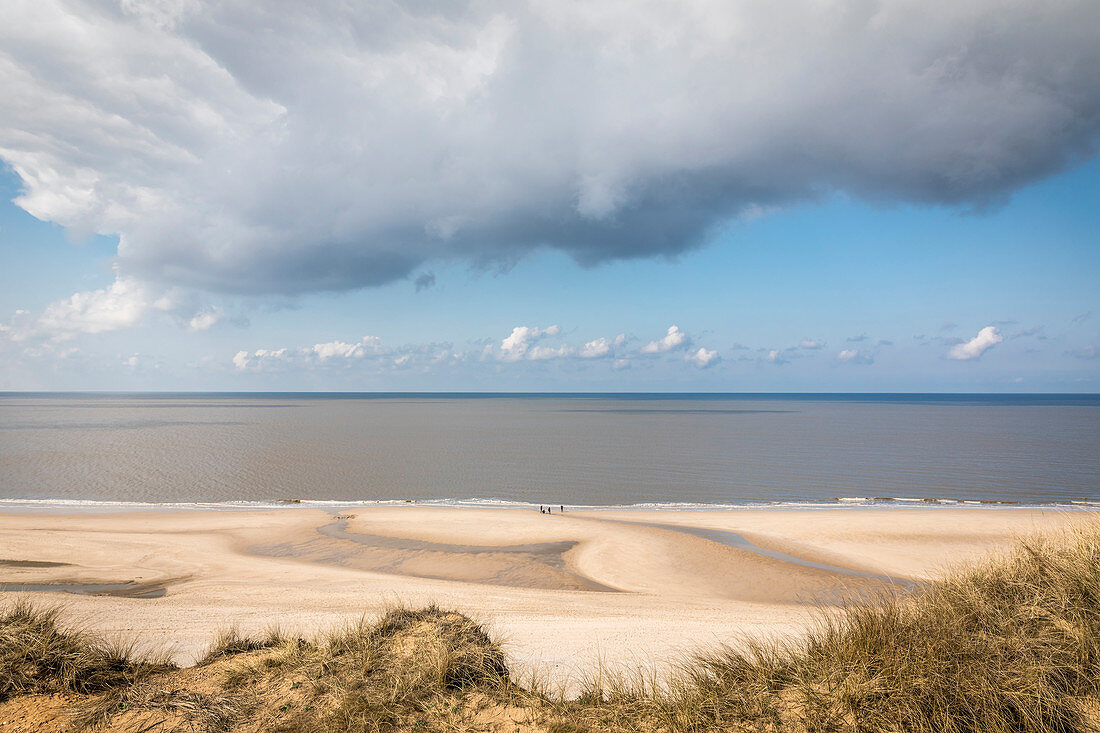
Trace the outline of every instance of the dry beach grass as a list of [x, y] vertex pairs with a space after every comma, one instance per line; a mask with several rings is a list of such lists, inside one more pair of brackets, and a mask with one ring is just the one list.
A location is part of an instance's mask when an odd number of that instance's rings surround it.
[[578, 696], [512, 677], [499, 646], [469, 617], [430, 606], [422, 609], [393, 608], [374, 622], [360, 621], [308, 639], [273, 631], [254, 639], [230, 630], [215, 641], [201, 665], [177, 670], [156, 659], [142, 659], [65, 626], [57, 611], [16, 601], [0, 616], [1, 720], [22, 726], [14, 730], [217, 731], [544, 731], [555, 733], [586, 731], [948, 731], [954, 733], [1059, 732], [1097, 730], [1100, 695], [1100, 528], [1091, 527], [1025, 540], [1013, 551], [959, 571], [912, 594], [866, 597], [835, 612], [823, 611], [819, 627], [795, 643], [762, 642], [749, 648], [716, 650], [682, 662], [678, 673], [661, 681], [612, 673], [594, 676]]

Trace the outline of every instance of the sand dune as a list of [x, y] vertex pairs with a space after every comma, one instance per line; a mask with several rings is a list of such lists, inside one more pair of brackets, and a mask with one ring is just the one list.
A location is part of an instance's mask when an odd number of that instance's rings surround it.
[[[883, 587], [886, 581], [845, 571], [917, 580], [934, 578], [952, 563], [969, 561], [1008, 545], [1019, 535], [1059, 528], [1092, 515], [1015, 509], [845, 509], [822, 511], [580, 511], [549, 515], [514, 509], [462, 509], [414, 506], [361, 509], [338, 518], [322, 510], [141, 512], [111, 515], [8, 514], [0, 517], [0, 584], [125, 585], [166, 590], [160, 598], [35, 593], [38, 598], [63, 601], [99, 631], [135, 633], [150, 644], [171, 644], [182, 663], [194, 658], [215, 628], [234, 623], [249, 631], [273, 622], [303, 632], [400, 601], [418, 605], [433, 600], [483, 619], [506, 639], [513, 664], [540, 669], [559, 679], [593, 670], [598, 660], [613, 664], [658, 664], [702, 644], [735, 643], [746, 634], [793, 634], [810, 623], [817, 606], [838, 601], [847, 594]], [[732, 532], [773, 556], [713, 540]]]

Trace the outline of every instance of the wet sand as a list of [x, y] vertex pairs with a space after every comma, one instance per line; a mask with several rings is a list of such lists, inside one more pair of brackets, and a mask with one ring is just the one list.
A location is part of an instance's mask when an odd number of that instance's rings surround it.
[[182, 664], [195, 659], [217, 628], [235, 624], [248, 633], [276, 622], [286, 630], [306, 633], [402, 602], [415, 606], [433, 601], [475, 616], [504, 641], [513, 666], [563, 681], [593, 672], [601, 661], [614, 667], [660, 666], [681, 655], [721, 643], [736, 645], [747, 636], [798, 635], [825, 608], [853, 594], [913, 586], [938, 577], [949, 568], [1009, 547], [1018, 537], [1090, 520], [1096, 514], [1016, 509], [883, 509], [698, 511], [577, 511], [543, 516], [535, 510], [409, 507], [357, 508], [354, 514], [336, 516], [321, 510], [136, 512], [125, 514], [6, 514], [0, 522], [0, 590], [35, 588], [24, 595], [49, 602], [62, 602], [89, 627], [109, 634], [138, 635], [144, 644], [170, 647]]

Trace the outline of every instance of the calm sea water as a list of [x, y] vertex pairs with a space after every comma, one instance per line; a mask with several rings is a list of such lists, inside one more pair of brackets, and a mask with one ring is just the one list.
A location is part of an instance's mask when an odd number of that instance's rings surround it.
[[809, 503], [876, 497], [1041, 503], [1100, 502], [1100, 395], [1073, 396], [871, 395], [581, 395], [27, 394], [0, 394], [0, 499], [72, 502], [274, 502], [287, 499], [349, 501], [405, 500], [530, 502], [574, 505]]

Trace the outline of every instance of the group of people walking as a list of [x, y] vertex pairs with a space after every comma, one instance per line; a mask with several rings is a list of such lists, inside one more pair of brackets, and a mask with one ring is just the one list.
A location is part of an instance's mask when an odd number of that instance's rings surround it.
[[[540, 505], [539, 510], [540, 508], [540, 513], [544, 514], [548, 514], [552, 513], [552, 506], [545, 506]], [[559, 504], [559, 513], [564, 513], [564, 506]]]

